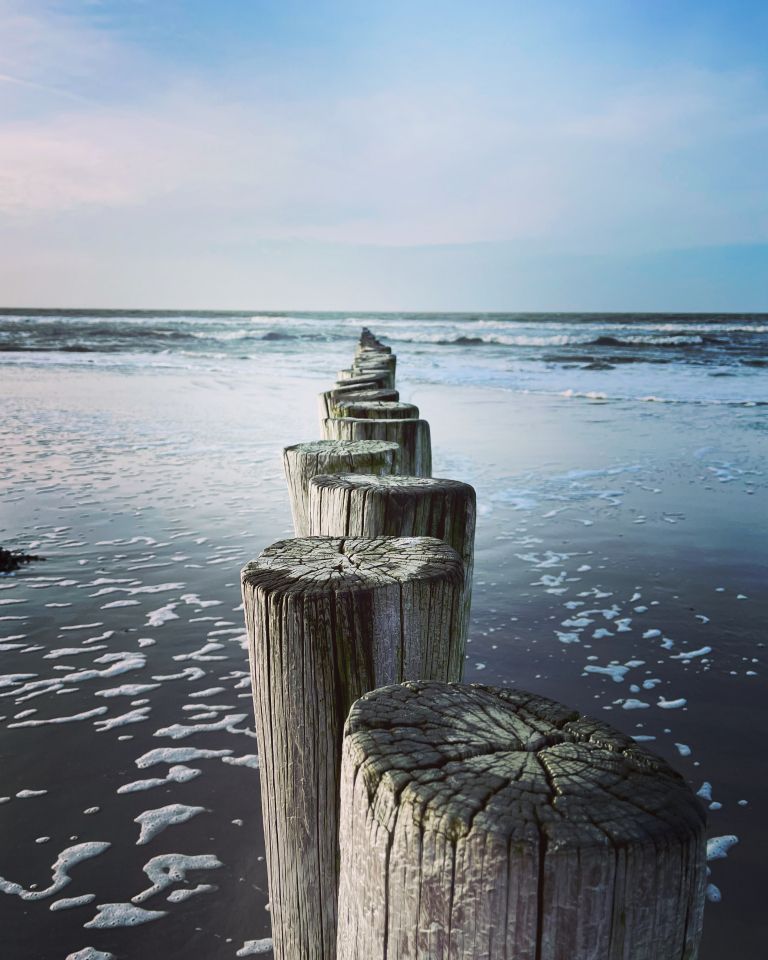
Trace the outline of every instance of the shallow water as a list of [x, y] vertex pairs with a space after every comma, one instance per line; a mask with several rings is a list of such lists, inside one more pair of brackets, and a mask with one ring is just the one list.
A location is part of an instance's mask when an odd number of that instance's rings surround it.
[[[89, 945], [128, 960], [188, 955], [230, 959], [251, 940], [262, 953], [270, 933], [257, 766], [238, 585], [238, 569], [268, 543], [292, 533], [278, 455], [283, 445], [317, 437], [315, 395], [349, 359], [357, 329], [348, 327], [349, 338], [303, 345], [304, 370], [290, 349], [261, 360], [172, 354], [143, 363], [134, 352], [96, 357], [16, 353], [0, 371], [5, 399], [0, 436], [0, 542], [42, 554], [48, 559], [0, 582], [0, 752], [3, 764], [0, 811], [0, 927], [7, 958], [63, 958]], [[451, 382], [458, 346], [395, 345], [402, 398], [418, 403], [432, 426], [436, 475], [466, 480], [478, 487], [479, 516], [472, 631], [466, 679], [519, 685], [604, 716], [664, 755], [713, 806], [710, 816], [712, 886], [705, 924], [703, 960], [759, 955], [766, 929], [759, 914], [767, 779], [763, 769], [766, 474], [765, 412], [766, 374], [751, 366], [737, 402], [723, 402], [718, 381], [687, 360], [671, 365], [666, 378], [670, 396], [689, 375], [711, 392], [694, 403], [588, 399], [575, 393], [635, 394], [605, 385], [617, 370], [587, 371], [589, 390], [575, 390], [574, 370], [536, 360], [548, 389], [536, 394], [510, 371], [498, 388], [506, 361], [467, 359], [467, 370], [486, 369], [482, 386], [473, 373]], [[87, 843], [91, 857], [73, 863], [71, 850]], [[53, 883], [60, 889], [31, 900]]]

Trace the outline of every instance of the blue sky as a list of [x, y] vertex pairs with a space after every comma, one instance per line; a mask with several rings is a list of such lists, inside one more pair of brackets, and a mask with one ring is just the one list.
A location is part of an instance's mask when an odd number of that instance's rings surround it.
[[635, 0], [424, 2], [298, 2], [294, 0], [0, 0], [0, 300], [7, 305], [263, 309], [578, 310], [768, 310], [768, 3]]

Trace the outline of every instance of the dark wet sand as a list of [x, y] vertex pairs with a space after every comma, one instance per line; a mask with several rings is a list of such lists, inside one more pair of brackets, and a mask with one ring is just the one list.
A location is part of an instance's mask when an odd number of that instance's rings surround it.
[[[192, 746], [252, 755], [256, 743], [246, 732], [204, 731], [179, 740], [153, 735], [165, 726], [194, 723], [184, 706], [204, 702], [227, 708], [213, 716], [249, 712], [238, 588], [238, 568], [271, 541], [292, 534], [277, 454], [282, 445], [316, 437], [315, 394], [322, 382], [200, 376], [18, 370], [6, 373], [7, 404], [0, 432], [0, 541], [50, 558], [1, 581], [0, 648], [0, 676], [35, 674], [0, 687], [2, 782], [0, 876], [29, 888], [50, 883], [50, 865], [64, 848], [83, 841], [109, 841], [107, 852], [72, 869], [72, 882], [53, 898], [32, 902], [0, 894], [0, 926], [6, 960], [62, 958], [88, 944], [127, 960], [189, 956], [231, 958], [244, 942], [270, 936], [257, 772], [213, 758], [187, 761], [200, 776], [138, 793], [116, 794], [119, 785], [165, 774], [168, 764], [139, 770], [134, 760], [153, 748]], [[436, 474], [475, 483], [480, 507], [471, 641], [465, 678], [532, 689], [606, 718], [631, 734], [656, 737], [650, 744], [698, 788], [707, 780], [720, 807], [710, 812], [710, 836], [739, 836], [728, 857], [710, 863], [723, 902], [707, 904], [702, 960], [761, 956], [766, 929], [761, 900], [767, 781], [762, 757], [766, 725], [764, 676], [766, 464], [767, 431], [759, 410], [525, 396], [494, 390], [409, 386], [402, 369], [400, 395], [418, 404], [432, 425]], [[141, 869], [151, 857], [169, 853], [217, 855], [222, 868], [190, 874], [190, 881], [219, 887], [180, 903], [167, 903], [167, 890], [141, 905], [168, 916], [134, 928], [84, 929], [99, 904], [125, 902], [150, 885]], [[42, 695], [18, 703], [22, 684], [110, 666], [96, 658], [118, 652], [146, 654], [146, 664], [111, 678], [63, 682]], [[206, 807], [205, 812], [137, 847], [140, 812], [174, 803]], [[98, 697], [96, 692], [125, 683], [146, 684], [191, 666], [206, 671], [200, 678], [169, 680], [138, 696]], [[81, 721], [19, 728], [9, 724], [78, 714], [102, 706], [108, 712]], [[98, 732], [93, 723], [148, 707], [141, 721]], [[90, 905], [50, 912], [52, 900], [95, 893]], [[628, 666], [621, 682], [583, 668]], [[149, 614], [170, 604], [176, 617], [153, 627]], [[104, 646], [101, 650], [46, 658], [53, 649]], [[196, 656], [224, 658], [180, 660], [211, 642], [223, 644]], [[49, 791], [40, 797], [16, 798], [23, 789]], [[199, 699], [189, 694], [220, 687], [223, 691]], [[625, 710], [628, 698], [649, 706]], [[157, 592], [123, 592], [167, 585]]]

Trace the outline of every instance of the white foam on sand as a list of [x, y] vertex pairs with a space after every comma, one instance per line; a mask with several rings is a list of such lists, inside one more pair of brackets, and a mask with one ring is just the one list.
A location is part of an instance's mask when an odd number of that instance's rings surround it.
[[61, 657], [67, 657], [74, 656], [86, 653], [91, 653], [98, 650], [107, 649], [107, 645], [101, 644], [96, 646], [57, 648], [44, 655], [42, 659], [57, 659]]
[[724, 836], [715, 837], [708, 840], [706, 846], [706, 857], [707, 861], [726, 858], [731, 848], [735, 845], [739, 843], [739, 838], [735, 835], [722, 835]]
[[710, 646], [705, 646], [696, 650], [688, 652], [682, 652], [669, 657], [670, 660], [687, 660], [705, 656], [713, 651]]
[[109, 698], [119, 696], [137, 696], [144, 693], [158, 688], [161, 685], [158, 683], [150, 684], [123, 684], [119, 686], [96, 691], [95, 695], [101, 697]]
[[52, 896], [71, 882], [69, 871], [80, 862], [98, 856], [110, 847], [112, 843], [91, 841], [74, 845], [63, 850], [52, 865], [52, 883], [43, 890], [26, 890], [19, 884], [11, 882], [0, 876], [0, 892], [18, 895], [21, 899], [29, 901], [40, 900]]
[[80, 906], [86, 905], [94, 901], [97, 896], [94, 894], [86, 894], [81, 896], [72, 898], [65, 898], [54, 901], [49, 907], [50, 911], [57, 911], [67, 909], [76, 908]]
[[664, 697], [660, 696], [657, 706], [663, 709], [678, 709], [686, 706], [687, 702], [686, 698], [680, 698], [672, 700], [666, 700]]
[[243, 947], [236, 951], [236, 957], [241, 958], [266, 953], [272, 950], [273, 946], [273, 942], [271, 938], [256, 940], [248, 940], [244, 942]]
[[152, 809], [143, 812], [134, 818], [134, 822], [142, 825], [137, 845], [144, 845], [150, 841], [168, 827], [188, 821], [199, 814], [207, 811], [205, 807], [180, 804], [171, 804], [160, 808]]
[[148, 861], [143, 869], [153, 885], [132, 898], [133, 903], [141, 903], [172, 885], [185, 880], [187, 872], [191, 870], [207, 870], [220, 868], [224, 865], [214, 854], [191, 856], [173, 853], [156, 856]]
[[100, 951], [92, 947], [88, 946], [74, 953], [69, 954], [65, 960], [116, 960], [112, 953]]
[[176, 903], [185, 901], [196, 895], [208, 892], [214, 892], [219, 888], [215, 885], [207, 884], [200, 884], [193, 888], [182, 888], [171, 892], [167, 898], [168, 902]]
[[213, 641], [207, 643], [201, 648], [188, 654], [180, 654], [173, 657], [174, 660], [180, 662], [193, 660], [203, 662], [218, 661], [225, 660], [227, 656], [219, 655], [211, 655], [212, 651], [219, 650], [224, 648], [224, 644]]
[[122, 715], [104, 720], [99, 721], [95, 721], [94, 726], [96, 726], [99, 732], [103, 732], [118, 727], [147, 720], [152, 707], [147, 706], [137, 708]]
[[182, 739], [200, 732], [211, 732], [225, 730], [231, 733], [243, 732], [234, 729], [235, 725], [246, 719], [246, 713], [227, 715], [216, 722], [186, 725], [174, 724], [168, 727], [161, 728], [154, 733], [154, 737], [169, 737], [173, 739]]
[[45, 720], [26, 720], [16, 723], [8, 724], [8, 728], [14, 728], [35, 727], [54, 724], [61, 724], [79, 721], [89, 719], [106, 713], [108, 709], [105, 705], [88, 711], [73, 715], [61, 717], [56, 717]]
[[142, 769], [161, 763], [176, 764], [193, 760], [231, 756], [233, 749], [220, 749], [216, 750], [190, 747], [179, 747], [173, 748], [165, 747], [152, 749], [135, 760], [136, 766]]
[[610, 676], [614, 682], [623, 682], [625, 674], [629, 671], [629, 667], [616, 664], [612, 664], [604, 667], [593, 665], [588, 665], [583, 669], [587, 673], [591, 673]]
[[[166, 777], [162, 778], [151, 778], [132, 782], [119, 787], [117, 791], [118, 794], [123, 794], [143, 791], [171, 783], [184, 783], [200, 775], [202, 771], [198, 769], [192, 768], [182, 765], [177, 765], [170, 768]], [[230, 759], [225, 757], [224, 760]]]
[[238, 766], [243, 766], [255, 769], [259, 769], [259, 757], [256, 755], [245, 755], [238, 757], [234, 757], [228, 756], [222, 757], [222, 761], [227, 764]]
[[44, 795], [48, 792], [46, 789], [35, 790], [29, 789], [23, 789], [16, 793], [16, 797], [23, 799], [32, 798]]
[[188, 667], [178, 673], [170, 675], [153, 675], [152, 679], [160, 682], [168, 680], [183, 679], [191, 681], [200, 679], [206, 675], [206, 671], [199, 667]]
[[147, 625], [151, 627], [157, 627], [173, 619], [178, 619], [178, 615], [174, 611], [178, 604], [173, 602], [155, 610], [147, 613]]
[[93, 919], [84, 925], [85, 928], [114, 928], [140, 925], [167, 916], [167, 911], [148, 911], [128, 903], [108, 903], [97, 905], [98, 913]]

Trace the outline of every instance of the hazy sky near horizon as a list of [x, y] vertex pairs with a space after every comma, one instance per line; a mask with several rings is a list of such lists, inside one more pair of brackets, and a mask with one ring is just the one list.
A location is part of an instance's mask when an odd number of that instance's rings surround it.
[[346, 0], [0, 0], [0, 304], [5, 305], [261, 309], [696, 310], [768, 310], [768, 5], [761, 0], [558, 0], [466, 0]]

